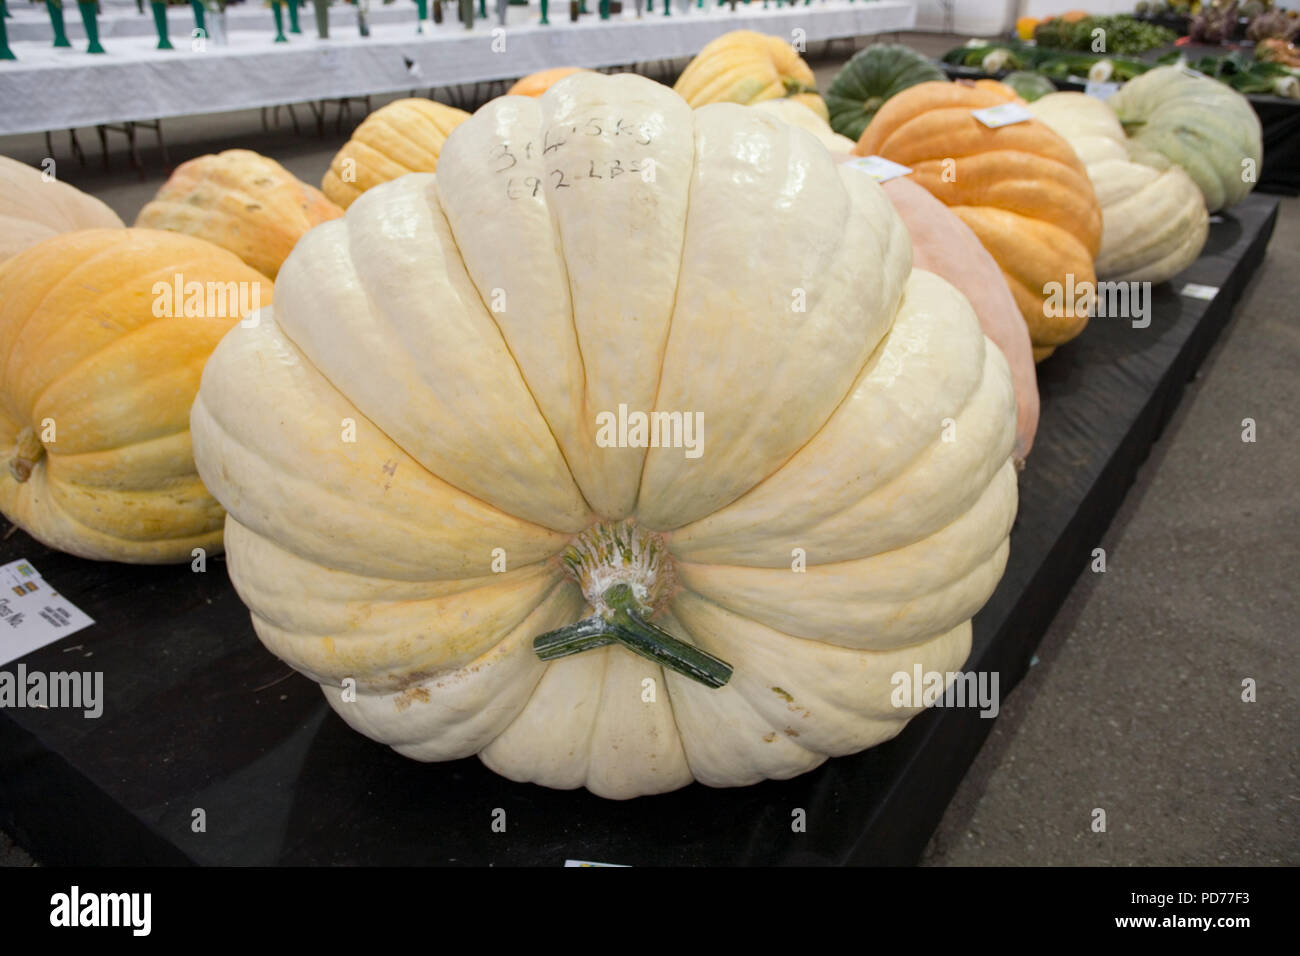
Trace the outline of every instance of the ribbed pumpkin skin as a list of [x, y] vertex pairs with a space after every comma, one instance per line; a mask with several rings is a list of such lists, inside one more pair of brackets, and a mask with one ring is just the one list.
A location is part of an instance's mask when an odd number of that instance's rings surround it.
[[262, 274], [274, 279], [285, 258], [304, 233], [315, 226], [343, 215], [343, 210], [313, 187], [297, 179], [276, 161], [249, 150], [230, 150], [202, 156], [181, 164], [137, 217], [135, 226], [190, 234], [230, 250]]
[[322, 181], [322, 192], [344, 210], [366, 190], [411, 172], [435, 172], [443, 144], [450, 133], [470, 115], [466, 112], [428, 99], [409, 98], [395, 101], [370, 114], [358, 127], [351, 138], [335, 156]]
[[1094, 268], [1103, 280], [1164, 282], [1186, 268], [1199, 256], [1208, 235], [1208, 214], [1201, 192], [1192, 179], [1176, 164], [1162, 170], [1130, 161], [1123, 129], [1107, 103], [1081, 93], [1064, 92], [1042, 97], [1029, 107], [1036, 117], [1054, 129], [1072, 145], [1087, 169], [1103, 212], [1103, 237]]
[[582, 68], [569, 66], [553, 68], [536, 72], [520, 79], [508, 90], [506, 95], [518, 95], [536, 97], [541, 95], [558, 81], [576, 72], [584, 72]]
[[[1038, 361], [1080, 333], [1088, 320], [1067, 302], [1064, 316], [1046, 315], [1047, 283], [1095, 282], [1093, 262], [1101, 244], [1101, 211], [1087, 173], [1071, 145], [1042, 123], [1031, 120], [990, 130], [971, 115], [971, 111], [1018, 99], [1010, 88], [996, 84], [927, 83], [914, 86], [890, 99], [871, 122], [854, 151], [860, 155], [879, 155], [912, 168], [912, 179], [930, 191], [968, 225], [999, 264], [1028, 328]], [[946, 160], [952, 160], [952, 175], [944, 179]]]
[[768, 100], [752, 105], [754, 108], [774, 116], [789, 124], [811, 132], [833, 154], [846, 156], [852, 152], [854, 141], [834, 132], [824, 120], [797, 100], [792, 98]]
[[198, 478], [191, 452], [189, 413], [207, 356], [240, 315], [155, 317], [156, 282], [172, 285], [178, 272], [184, 281], [239, 283], [264, 306], [272, 301], [271, 283], [231, 253], [205, 241], [172, 232], [119, 228], [66, 233], [31, 247], [0, 266], [0, 444], [6, 456], [0, 475], [0, 512], [46, 545], [86, 558], [148, 564], [190, 560], [193, 547], [220, 552], [224, 513]]
[[[196, 462], [228, 514], [227, 567], [265, 645], [314, 680], [349, 725], [419, 761], [475, 756], [510, 779], [624, 799], [700, 783], [727, 787], [789, 777], [896, 735], [918, 708], [890, 698], [895, 672], [956, 670], [969, 652], [970, 618], [1002, 575], [1016, 503], [1014, 394], [1008, 368], [963, 297], [940, 277], [911, 267], [912, 246], [884, 191], [865, 174], [839, 167], [812, 137], [757, 110], [722, 103], [693, 110], [667, 88], [635, 75], [571, 75], [541, 98], [501, 97], [484, 106], [449, 141], [436, 176], [411, 175], [373, 190], [300, 242], [277, 279], [277, 300], [256, 329], [234, 328], [211, 357], [192, 415]], [[532, 640], [590, 614], [585, 594], [555, 558], [577, 537], [614, 520], [659, 536], [676, 584], [652, 613], [658, 624], [734, 666], [729, 683], [713, 689], [614, 644], [543, 662]], [[600, 443], [596, 416], [626, 407], [702, 415], [707, 443], [693, 459], [680, 447]], [[356, 422], [355, 442], [338, 440], [343, 418]], [[806, 570], [792, 572], [793, 548], [807, 553]], [[942, 440], [944, 418], [954, 419], [958, 441]]]
[[[1163, 66], [1148, 71], [1124, 84], [1107, 102], [1113, 108], [1129, 136], [1128, 149], [1132, 160], [1164, 170], [1173, 163], [1185, 169], [1203, 193], [1208, 212], [1212, 213], [1228, 207], [1244, 198], [1254, 187], [1262, 160], [1262, 126], [1248, 100], [1225, 84], [1206, 77], [1190, 76], [1179, 67]], [[1245, 159], [1253, 163], [1253, 175], [1245, 178], [1243, 167]]]
[[890, 97], [918, 83], [945, 81], [944, 73], [928, 59], [903, 45], [878, 44], [859, 51], [842, 67], [827, 90], [826, 97], [830, 125], [836, 133], [857, 141], [876, 112]]
[[674, 85], [674, 90], [694, 108], [712, 103], [731, 102], [747, 106], [765, 100], [786, 97], [795, 98], [825, 120], [829, 120], [826, 104], [815, 91], [816, 80], [813, 71], [788, 42], [781, 38], [739, 29], [709, 42], [687, 66]]
[[910, 233], [913, 249], [913, 266], [939, 275], [965, 296], [973, 308], [984, 333], [999, 347], [1011, 370], [1017, 405], [1017, 432], [1014, 456], [1022, 464], [1030, 452], [1038, 423], [1040, 407], [1033, 351], [1026, 325], [998, 265], [971, 230], [929, 192], [906, 176], [885, 181], [884, 189]]
[[24, 249], [60, 233], [82, 229], [123, 227], [121, 219], [102, 201], [56, 179], [44, 181], [40, 170], [0, 155], [0, 263]]

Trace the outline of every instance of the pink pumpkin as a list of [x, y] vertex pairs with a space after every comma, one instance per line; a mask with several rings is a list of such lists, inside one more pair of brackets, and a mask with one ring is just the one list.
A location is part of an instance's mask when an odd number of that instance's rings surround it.
[[1026, 324], [997, 263], [967, 225], [923, 187], [903, 176], [885, 181], [884, 188], [907, 228], [913, 243], [913, 266], [939, 275], [964, 294], [973, 307], [985, 335], [1001, 349], [1010, 367], [1018, 409], [1017, 437], [1014, 455], [1018, 464], [1022, 464], [1032, 445], [1039, 418], [1039, 398], [1031, 342]]

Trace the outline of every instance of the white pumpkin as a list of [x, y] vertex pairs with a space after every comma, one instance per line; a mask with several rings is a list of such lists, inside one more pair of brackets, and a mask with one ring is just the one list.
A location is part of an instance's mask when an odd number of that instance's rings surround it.
[[1189, 266], [1199, 255], [1208, 237], [1208, 213], [1200, 188], [1182, 168], [1173, 164], [1162, 170], [1130, 160], [1123, 128], [1114, 112], [1103, 100], [1076, 92], [1061, 92], [1047, 95], [1027, 105], [1032, 114], [1070, 142], [1086, 168], [1103, 212], [1102, 245], [1094, 266], [1100, 280], [1163, 282]]
[[31, 246], [61, 233], [84, 229], [124, 227], [122, 220], [102, 201], [54, 178], [47, 179], [39, 169], [0, 155], [0, 263]]
[[[436, 175], [413, 174], [374, 188], [302, 239], [279, 272], [274, 306], [224, 340], [208, 364], [191, 419], [199, 473], [229, 512], [226, 542], [230, 574], [267, 647], [321, 684], [330, 704], [356, 729], [420, 761], [478, 756], [505, 777], [623, 799], [700, 783], [729, 787], [797, 774], [897, 735], [921, 702], [892, 702], [893, 674], [958, 670], [970, 650], [970, 620], [1001, 577], [1018, 496], [1011, 452], [1017, 412], [1007, 365], [960, 294], [933, 274], [912, 270], [909, 238], [880, 186], [856, 171], [838, 168], [811, 136], [749, 108], [724, 103], [692, 111], [674, 92], [641, 76], [571, 75], [539, 98], [500, 97], [449, 136]], [[655, 448], [634, 430], [611, 448], [608, 416], [670, 412], [703, 429], [663, 435]]]
[[830, 152], [840, 154], [850, 154], [855, 144], [854, 141], [835, 132], [827, 122], [800, 101], [789, 98], [781, 98], [762, 101], [751, 105], [752, 109], [757, 109], [775, 116], [790, 124], [810, 132], [822, 142]]

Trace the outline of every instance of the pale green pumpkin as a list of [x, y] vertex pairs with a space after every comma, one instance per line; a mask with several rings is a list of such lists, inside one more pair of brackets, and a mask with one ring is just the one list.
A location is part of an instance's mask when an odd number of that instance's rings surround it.
[[1251, 192], [1258, 178], [1263, 153], [1261, 124], [1248, 100], [1225, 84], [1176, 66], [1157, 67], [1129, 81], [1108, 100], [1129, 136], [1128, 149], [1132, 160], [1163, 170], [1172, 164], [1182, 167], [1200, 188], [1210, 213], [1232, 206]]

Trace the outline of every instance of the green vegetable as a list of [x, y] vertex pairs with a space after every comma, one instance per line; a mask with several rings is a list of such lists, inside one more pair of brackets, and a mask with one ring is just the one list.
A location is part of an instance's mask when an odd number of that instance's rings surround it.
[[1151, 68], [1152, 64], [1137, 60], [1099, 55], [1058, 55], [1044, 60], [1037, 70], [1053, 80], [1065, 80], [1071, 78], [1086, 79], [1094, 65], [1099, 61], [1107, 60], [1112, 64], [1111, 82], [1126, 82]]
[[1278, 78], [1292, 75], [1290, 71], [1281, 64], [1259, 61], [1239, 51], [1234, 51], [1220, 56], [1211, 55], [1205, 56], [1187, 65], [1191, 68], [1220, 81], [1242, 94], [1274, 94], [1278, 89]]
[[[1006, 44], [986, 44], [978, 46], [966, 46], [955, 48], [944, 55], [943, 62], [955, 65], [984, 68], [985, 59], [996, 56], [996, 62], [1000, 62], [1003, 69], [1021, 69], [1030, 64], [1030, 57], [1026, 56], [1025, 49]], [[989, 72], [997, 72], [994, 68]], [[875, 49], [870, 46], [867, 50]]]
[[1103, 30], [1099, 38], [1104, 44], [1104, 48], [1094, 52], [1107, 54], [1137, 54], [1173, 43], [1177, 36], [1172, 30], [1136, 19], [1129, 15], [1122, 14], [1111, 16], [1088, 16], [1072, 24], [1058, 18], [1045, 21], [1035, 29], [1034, 38], [1037, 45], [1045, 49], [1055, 49], [1093, 52], [1094, 31]]
[[1038, 73], [1025, 71], [1015, 71], [1003, 78], [1002, 82], [1013, 89], [1024, 101], [1031, 102], [1045, 95], [1055, 92], [1056, 88], [1052, 82], [1044, 76]]
[[[831, 127], [837, 133], [856, 141], [880, 107], [888, 98], [918, 83], [946, 80], [944, 73], [927, 58], [906, 46], [887, 44], [880, 44], [868, 47], [854, 55], [835, 77], [825, 95]], [[986, 48], [981, 47], [970, 52], [976, 53]]]

